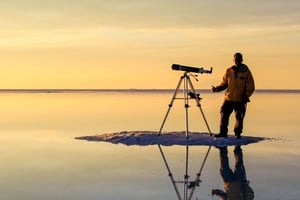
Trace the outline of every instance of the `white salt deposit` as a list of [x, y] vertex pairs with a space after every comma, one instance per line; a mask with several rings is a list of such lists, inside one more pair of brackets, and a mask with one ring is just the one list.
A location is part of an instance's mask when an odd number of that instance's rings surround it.
[[85, 136], [74, 138], [77, 139], [91, 141], [97, 141], [108, 142], [116, 144], [135, 145], [145, 146], [146, 145], [156, 145], [158, 144], [167, 146], [176, 145], [194, 145], [217, 146], [242, 145], [246, 145], [248, 144], [270, 139], [271, 138], [258, 137], [248, 136], [244, 136], [243, 135], [241, 139], [237, 139], [233, 136], [229, 136], [228, 138], [222, 138], [216, 139], [208, 133], [193, 132], [189, 132], [187, 140], [185, 131], [175, 132], [164, 132], [159, 135], [158, 136], [158, 132], [152, 131], [121, 131], [123, 132], [110, 133], [106, 133], [98, 135], [90, 136]]

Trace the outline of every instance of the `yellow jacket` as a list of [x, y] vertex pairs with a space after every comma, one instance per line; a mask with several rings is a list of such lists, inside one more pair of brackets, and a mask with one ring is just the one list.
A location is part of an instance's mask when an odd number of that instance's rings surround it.
[[245, 103], [249, 102], [249, 98], [253, 93], [255, 89], [254, 80], [250, 70], [248, 68], [245, 64], [242, 64], [238, 66], [233, 66], [227, 69], [225, 74], [223, 77], [221, 84], [216, 87], [216, 91], [222, 91], [226, 89], [227, 89], [225, 93], [225, 100], [237, 102], [245, 102]]

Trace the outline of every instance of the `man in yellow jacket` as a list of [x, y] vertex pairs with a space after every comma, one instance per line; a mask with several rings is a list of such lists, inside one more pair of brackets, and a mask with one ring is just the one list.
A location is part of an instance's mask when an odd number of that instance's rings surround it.
[[234, 59], [235, 65], [227, 69], [222, 81], [221, 84], [215, 87], [213, 85], [212, 90], [214, 92], [218, 92], [222, 91], [226, 89], [225, 95], [224, 102], [221, 108], [221, 117], [220, 130], [219, 134], [214, 135], [216, 138], [223, 137], [227, 137], [228, 129], [229, 118], [232, 112], [235, 111], [235, 115], [236, 121], [234, 129], [234, 132], [237, 139], [240, 139], [243, 128], [243, 122], [246, 110], [246, 104], [250, 101], [249, 98], [253, 93], [255, 89], [254, 80], [250, 70], [247, 65], [243, 64], [243, 57], [241, 53], [234, 53]]

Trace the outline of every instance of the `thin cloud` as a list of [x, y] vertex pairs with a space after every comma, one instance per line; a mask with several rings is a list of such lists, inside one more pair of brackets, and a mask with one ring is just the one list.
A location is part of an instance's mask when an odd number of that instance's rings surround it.
[[246, 25], [259, 25], [263, 26], [268, 25], [275, 25], [282, 26], [300, 23], [300, 16], [299, 12], [300, 6], [300, 2], [296, 0], [289, 0], [285, 1], [277, 0], [258, 1], [258, 0], [245, 2], [232, 0], [226, 1], [219, 1], [215, 0], [206, 2], [193, 0], [184, 1], [174, 0], [152, 0], [154, 1], [142, 0], [137, 1], [131, 0], [114, 1], [94, 0], [45, 0], [41, 1], [27, 0], [26, 2], [21, 0], [13, 0], [0, 3], [0, 9], [2, 21], [0, 25], [5, 27], [17, 29], [21, 28], [44, 29], [70, 28], [85, 27], [120, 27], [132, 29], [141, 29], [196, 28], [210, 27], [210, 28]]

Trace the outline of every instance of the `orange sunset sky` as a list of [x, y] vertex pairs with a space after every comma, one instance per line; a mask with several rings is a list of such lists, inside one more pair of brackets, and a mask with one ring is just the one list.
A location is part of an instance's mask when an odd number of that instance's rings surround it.
[[175, 63], [206, 68], [214, 67], [213, 75], [205, 74], [199, 76], [200, 80], [194, 87], [199, 88], [208, 88], [219, 83], [226, 68], [233, 64], [232, 57], [235, 52], [239, 51], [244, 54], [244, 61], [250, 68], [254, 76], [257, 88], [286, 89], [299, 89], [300, 55], [300, 0], [268, 0], [262, 1], [254, 0], [250, 1], [230, 0], [224, 1], [212, 0], [208, 1], [192, 0], [81, 0], [1, 0], [0, 5], [0, 64], [1, 68], [0, 89], [31, 88], [77, 88], [81, 89], [86, 88], [112, 89], [121, 88], [175, 88], [181, 72], [171, 70], [171, 65]]

